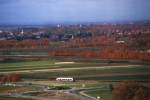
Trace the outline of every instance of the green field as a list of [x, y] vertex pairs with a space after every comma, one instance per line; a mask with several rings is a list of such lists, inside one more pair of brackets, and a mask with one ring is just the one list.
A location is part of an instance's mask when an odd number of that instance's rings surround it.
[[38, 55], [43, 55], [41, 56], [45, 55], [48, 55], [48, 50], [45, 50], [45, 52], [43, 51], [6, 51], [0, 52], [0, 55], [7, 55], [11, 56], [22, 55], [33, 55], [31, 56]]
[[[36, 61], [26, 61], [22, 62], [6, 63], [0, 63], [0, 72], [20, 71], [28, 70], [31, 72], [29, 73], [21, 73], [21, 74], [23, 78], [44, 79], [54, 78], [58, 77], [65, 76], [75, 77], [76, 79], [91, 80], [112, 80], [110, 81], [117, 80], [129, 80], [127, 79], [134, 80], [143, 80], [150, 81], [149, 76], [150, 78], [150, 67], [147, 65], [140, 65], [136, 66], [134, 65], [130, 65], [130, 67], [122, 67], [121, 68], [121, 64], [115, 64], [117, 63], [112, 64], [104, 63], [97, 60], [94, 61], [94, 60], [89, 61], [85, 60], [78, 61], [80, 60], [74, 60], [72, 61], [76, 63], [68, 64], [54, 64], [58, 62], [62, 62], [65, 60], [61, 60], [51, 59], [50, 60]], [[48, 71], [40, 72], [36, 72], [36, 70], [41, 70], [44, 69], [49, 69]], [[100, 68], [104, 66], [114, 66], [111, 68]], [[65, 70], [59, 70], [51, 71], [51, 69], [59, 69], [61, 68], [65, 68], [63, 69]], [[65, 69], [66, 68], [80, 68], [78, 69], [68, 69], [70, 70]], [[122, 64], [122, 66], [129, 66], [126, 64]], [[85, 67], [90, 67], [90, 69], [88, 68]], [[119, 65], [120, 67], [116, 67]], [[94, 68], [95, 67], [97, 68]]]
[[0, 63], [0, 69], [1, 73], [3, 71], [11, 71], [26, 70], [31, 70], [43, 68], [43, 69], [48, 68], [53, 65], [54, 65], [54, 62], [56, 62], [52, 60], [48, 60], [46, 61], [35, 61], [21, 62], [7, 63]]
[[35, 99], [24, 98], [12, 97], [4, 96], [0, 96], [0, 100], [33, 100]]
[[113, 80], [111, 81], [116, 80], [129, 80], [127, 79], [134, 80], [145, 80], [150, 81], [149, 76], [150, 78], [150, 68], [144, 67], [138, 67], [134, 68], [119, 68], [103, 69], [83, 69], [64, 71], [60, 71], [44, 72], [27, 73], [22, 73], [22, 76], [25, 78], [42, 79], [46, 79], [59, 77], [66, 76], [75, 77], [76, 79], [91, 80]]
[[95, 90], [87, 92], [85, 93], [91, 96], [96, 98], [98, 97], [102, 98], [99, 100], [110, 100], [111, 96], [111, 92], [108, 90], [102, 90], [98, 89], [100, 90]]
[[[58, 60], [54, 60], [54, 59], [52, 60], [36, 61], [21, 62], [7, 63], [0, 63], [0, 72], [16, 71], [27, 70], [34, 70], [45, 69], [60, 68], [68, 68], [79, 67], [83, 67], [94, 66], [92, 67], [97, 66], [102, 66], [102, 63], [96, 62], [79, 62], [77, 61], [76, 63], [72, 64], [55, 64], [55, 63], [60, 61]], [[105, 65], [107, 65], [106, 63]]]

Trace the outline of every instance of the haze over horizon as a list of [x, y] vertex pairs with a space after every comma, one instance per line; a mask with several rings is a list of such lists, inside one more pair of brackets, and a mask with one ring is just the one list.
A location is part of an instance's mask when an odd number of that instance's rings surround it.
[[0, 0], [0, 25], [5, 24], [41, 24], [62, 23], [73, 23], [94, 22], [106, 22], [125, 21], [133, 21], [150, 20], [150, 13], [149, 9], [150, 5], [150, 0], [99, 0]]

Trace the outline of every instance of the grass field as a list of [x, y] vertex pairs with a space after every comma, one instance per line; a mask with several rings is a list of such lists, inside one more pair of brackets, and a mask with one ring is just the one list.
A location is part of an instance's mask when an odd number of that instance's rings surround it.
[[4, 96], [0, 96], [0, 100], [33, 100], [35, 99], [24, 98], [12, 97]]
[[[93, 61], [76, 61], [78, 60], [72, 61], [75, 63], [67, 64], [55, 64], [58, 62], [64, 62], [60, 60], [50, 59], [52, 60], [36, 61], [21, 62], [7, 63], [0, 63], [0, 72], [20, 71], [29, 70], [31, 71], [29, 72], [31, 73], [21, 73], [22, 77], [25, 78], [42, 79], [57, 78], [55, 77], [67, 76], [74, 77], [78, 79], [82, 79], [91, 80], [91, 79], [96, 80], [125, 80], [129, 79], [134, 80], [145, 80], [150, 81], [149, 76], [150, 78], [150, 67], [147, 66], [149, 65], [140, 65], [136, 66], [134, 65], [130, 65], [130, 67], [122, 67], [121, 68], [121, 64], [110, 64], [106, 63], [98, 62], [97, 60]], [[67, 70], [67, 69], [61, 70], [51, 71], [51, 69], [59, 69], [61, 68], [80, 68], [78, 69], [73, 69]], [[41, 70], [44, 69], [49, 69], [49, 71], [39, 72], [34, 71], [36, 70]], [[122, 64], [123, 66], [129, 66], [126, 64]], [[89, 67], [91, 68], [89, 69], [84, 69], [84, 68]], [[106, 66], [106, 67], [106, 68], [100, 68], [104, 66]], [[113, 67], [111, 69], [111, 66], [115, 66]], [[119, 65], [120, 67], [116, 67]], [[108, 69], [107, 66], [109, 66], [109, 68]], [[33, 69], [33, 72], [30, 72], [32, 71]], [[79, 69], [82, 68], [83, 68], [83, 69]], [[94, 68], [95, 67], [97, 68]]]
[[129, 68], [118, 68], [102, 69], [85, 69], [87, 70], [81, 69], [77, 70], [61, 71], [44, 72], [43, 72], [27, 73], [29, 74], [25, 73], [22, 73], [22, 76], [25, 78], [42, 79], [46, 79], [60, 77], [64, 76], [65, 78], [65, 76], [68, 77], [66, 76], [75, 77], [77, 79], [95, 80], [126, 80], [130, 79], [135, 80], [145, 80], [150, 81], [149, 76], [150, 78], [150, 68], [144, 67], [135, 67], [131, 68], [133, 67]]
[[100, 100], [110, 100], [111, 96], [111, 92], [108, 90], [102, 90], [98, 89], [100, 90], [95, 90], [87, 92], [85, 93], [91, 96], [96, 98], [99, 97], [100, 97]]
[[[74, 60], [70, 59], [66, 60], [54, 59], [48, 59], [50, 60], [33, 61], [29, 61], [0, 63], [0, 73], [4, 73], [16, 71], [23, 71], [18, 73], [22, 76], [22, 78], [29, 82], [34, 84], [45, 85], [53, 86], [56, 85], [57, 86], [61, 85], [68, 86], [72, 88], [98, 88], [93, 90], [87, 91], [85, 93], [91, 96], [95, 97], [99, 96], [102, 98], [99, 100], [109, 100], [111, 96], [111, 92], [108, 87], [109, 84], [116, 84], [116, 82], [123, 80], [131, 80], [146, 81], [150, 81], [150, 69], [149, 65], [135, 65], [119, 63], [120, 64], [112, 63], [105, 63], [98, 60]], [[74, 77], [76, 80], [76, 82], [67, 83], [61, 82], [56, 82], [55, 79], [57, 77]], [[0, 100], [29, 100], [31, 99], [26, 99], [20, 98], [10, 97], [0, 96]], [[72, 63], [62, 63], [64, 62], [74, 62]], [[36, 71], [38, 70], [45, 70], [43, 71]], [[100, 88], [98, 87], [104, 87], [102, 88], [98, 89]], [[28, 72], [23, 72], [26, 71]], [[3, 89], [2, 87], [1, 90]], [[3, 88], [6, 89], [8, 88]]]
[[95, 61], [81, 61], [83, 62], [79, 61], [75, 61], [75, 63], [71, 64], [56, 64], [54, 63], [60, 62], [62, 61], [51, 59], [51, 60], [35, 61], [29, 61], [19, 62], [9, 63], [11, 62], [4, 63], [0, 63], [0, 72], [16, 71], [32, 70], [37, 70], [48, 69], [52, 69], [56, 68], [54, 69], [59, 68], [57, 69], [62, 68], [73, 68], [88, 67], [96, 67], [109, 66], [114, 65], [112, 66], [118, 65], [120, 64], [114, 64], [116, 63], [109, 65], [111, 64]]
[[48, 55], [47, 51], [48, 53], [47, 49], [44, 53], [44, 51], [25, 51], [27, 52], [23, 51], [6, 51], [0, 52], [0, 55], [13, 55], [11, 56], [15, 55], [13, 56], [20, 55], [34, 55], [32, 56], [37, 55]]
[[93, 62], [77, 62], [73, 64], [55, 64], [55, 63], [60, 61], [55, 60], [46, 60], [44, 61], [34, 61], [22, 62], [6, 63], [0, 63], [0, 72], [14, 71], [27, 70], [32, 70], [45, 69], [60, 68], [64, 68], [83, 67], [94, 66], [92, 67], [97, 66], [101, 66], [101, 63]]

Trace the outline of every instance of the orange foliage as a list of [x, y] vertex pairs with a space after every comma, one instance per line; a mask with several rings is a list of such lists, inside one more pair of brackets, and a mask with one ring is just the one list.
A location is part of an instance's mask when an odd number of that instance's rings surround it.
[[124, 81], [122, 82], [113, 89], [112, 96], [112, 100], [150, 100], [150, 84], [142, 83], [131, 81]]
[[59, 57], [61, 56], [66, 57], [70, 56], [73, 57], [77, 57], [92, 58], [108, 59], [117, 60], [121, 59], [128, 60], [137, 60], [146, 61], [150, 61], [150, 52], [139, 51], [132, 49], [127, 48], [129, 47], [106, 47], [108, 48], [104, 48], [100, 50], [80, 50], [68, 49], [60, 48], [59, 50], [51, 51], [49, 52], [49, 56], [51, 56], [55, 57], [55, 56]]
[[33, 49], [44, 48], [48, 48], [49, 44], [50, 41], [47, 39], [43, 39], [41, 40], [25, 40], [21, 41], [11, 40], [6, 40], [0, 41], [0, 50], [4, 50], [19, 49]]
[[10, 74], [8, 75], [1, 75], [0, 78], [0, 83], [11, 82], [17, 82], [21, 80], [20, 75], [16, 74]]

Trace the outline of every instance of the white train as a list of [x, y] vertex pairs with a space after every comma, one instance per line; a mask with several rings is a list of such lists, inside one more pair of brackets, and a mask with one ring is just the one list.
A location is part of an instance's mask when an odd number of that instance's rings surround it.
[[72, 77], [60, 77], [56, 78], [56, 81], [61, 81], [70, 82], [74, 82], [76, 80]]

